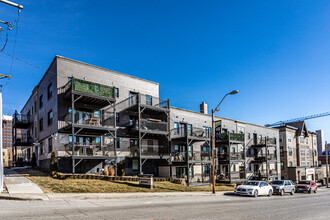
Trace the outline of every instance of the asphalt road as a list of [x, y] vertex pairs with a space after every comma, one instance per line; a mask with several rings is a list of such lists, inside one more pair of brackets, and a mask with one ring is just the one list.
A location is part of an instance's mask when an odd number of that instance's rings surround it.
[[232, 219], [300, 219], [330, 219], [330, 189], [319, 189], [317, 194], [300, 194], [280, 196], [262, 197], [257, 198], [237, 196], [230, 194], [222, 195], [168, 197], [160, 198], [141, 198], [98, 200], [61, 200], [39, 201], [24, 201], [0, 200], [0, 215], [1, 219], [104, 219]]

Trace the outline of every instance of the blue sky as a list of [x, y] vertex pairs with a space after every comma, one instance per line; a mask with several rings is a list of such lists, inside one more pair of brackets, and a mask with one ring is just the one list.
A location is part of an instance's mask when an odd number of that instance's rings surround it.
[[[1, 81], [5, 86], [3, 92], [4, 113], [9, 114], [22, 107], [29, 96], [34, 86], [39, 81], [55, 55], [60, 55], [160, 83], [160, 95], [165, 98], [169, 98], [172, 105], [198, 111], [200, 102], [206, 101], [210, 108], [216, 106], [222, 96], [233, 89], [238, 89], [240, 93], [225, 100], [218, 115], [261, 125], [291, 118], [330, 111], [329, 93], [330, 71], [330, 2], [325, 0], [311, 1], [307, 0], [275, 1], [169, 1], [119, 1], [79, 1], [51, 1], [15, 0], [24, 6], [20, 19], [16, 45], [15, 56], [40, 68], [15, 60], [13, 64], [12, 73], [13, 78], [6, 85], [6, 79]], [[308, 130], [324, 129], [330, 142], [330, 116], [307, 121]], [[0, 20], [17, 21], [17, 9], [0, 3]], [[0, 73], [10, 73], [11, 58], [0, 53]], [[10, 32], [8, 44], [4, 52], [12, 56], [13, 52], [15, 28]], [[0, 42], [2, 46], [5, 36], [2, 31]]]

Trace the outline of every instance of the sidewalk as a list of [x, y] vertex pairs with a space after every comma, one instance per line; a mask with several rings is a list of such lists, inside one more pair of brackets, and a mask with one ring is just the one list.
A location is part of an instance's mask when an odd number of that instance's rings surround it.
[[34, 183], [22, 175], [18, 173], [13, 170], [5, 168], [4, 171], [4, 184], [7, 188], [8, 194], [4, 193], [0, 194], [0, 198], [14, 199], [18, 199], [22, 200], [26, 199], [31, 200], [48, 200], [48, 198], [46, 194]]

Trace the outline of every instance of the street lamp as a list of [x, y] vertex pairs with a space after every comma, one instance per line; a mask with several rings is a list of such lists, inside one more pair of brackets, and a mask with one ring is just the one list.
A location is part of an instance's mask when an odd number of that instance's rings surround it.
[[238, 93], [240, 91], [236, 90], [233, 90], [225, 95], [220, 102], [216, 107], [215, 109], [212, 109], [212, 141], [211, 145], [212, 155], [212, 192], [215, 193], [215, 185], [216, 181], [215, 174], [215, 139], [215, 128], [214, 113], [215, 111], [219, 111], [220, 110], [219, 107], [220, 105], [226, 97], [228, 95], [233, 95]]

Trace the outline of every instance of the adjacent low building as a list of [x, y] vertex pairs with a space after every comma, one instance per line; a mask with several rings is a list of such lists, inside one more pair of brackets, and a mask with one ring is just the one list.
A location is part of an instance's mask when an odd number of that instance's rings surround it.
[[[55, 152], [58, 162], [59, 170], [63, 172], [78, 173], [102, 173], [104, 169], [112, 169], [119, 175], [152, 174], [156, 176], [185, 178], [189, 185], [204, 184], [209, 184], [211, 179], [211, 117], [207, 112], [207, 106], [204, 102], [201, 106], [201, 112], [195, 112], [170, 106], [170, 101], [159, 97], [159, 84], [146, 80], [91, 65], [63, 57], [56, 56], [39, 83], [34, 88], [30, 97], [23, 108], [19, 113], [14, 114], [14, 146], [26, 146], [26, 156], [30, 161], [34, 154], [38, 165], [43, 168], [49, 167], [51, 153]], [[279, 133], [278, 129], [270, 128], [220, 117], [216, 117], [217, 131], [216, 142], [217, 156], [216, 171], [218, 181], [232, 182], [255, 178], [260, 179], [280, 179]], [[21, 135], [17, 133], [17, 129], [22, 129]]]

